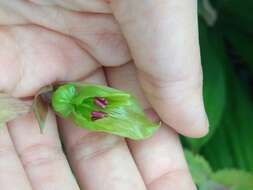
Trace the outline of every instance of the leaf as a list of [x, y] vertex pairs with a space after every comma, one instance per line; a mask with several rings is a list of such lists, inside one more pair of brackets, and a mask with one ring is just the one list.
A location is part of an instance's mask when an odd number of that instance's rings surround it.
[[35, 95], [32, 107], [33, 110], [36, 118], [38, 122], [40, 129], [40, 130], [42, 134], [45, 127], [45, 122], [48, 114], [48, 110], [49, 108], [47, 103], [43, 98], [44, 95], [45, 97], [45, 94], [50, 93], [53, 89], [53, 87], [51, 86], [46, 86], [39, 90], [39, 92]]
[[230, 190], [226, 188], [220, 183], [218, 183], [212, 180], [211, 178], [213, 174], [213, 172], [208, 162], [201, 156], [197, 154], [194, 154], [188, 150], [185, 150], [185, 156], [189, 166], [190, 171], [194, 181], [198, 187], [198, 190]]
[[[87, 85], [76, 83], [70, 83], [61, 86], [53, 93], [52, 102], [53, 109], [62, 117], [70, 119], [76, 123], [79, 127], [88, 129], [94, 131], [105, 132], [129, 138], [137, 140], [150, 137], [159, 127], [159, 125], [155, 124], [148, 120], [143, 111], [134, 98], [128, 93], [107, 87], [96, 85]], [[105, 101], [108, 103], [102, 107], [95, 103], [97, 101]]]
[[233, 189], [227, 188], [222, 185], [217, 183], [218, 182], [211, 181], [207, 181], [203, 183], [198, 186], [198, 190], [235, 190]]
[[230, 169], [221, 170], [217, 172], [214, 173], [211, 168], [207, 161], [202, 157], [200, 155], [196, 155], [191, 152], [185, 149], [185, 153], [186, 159], [189, 165], [190, 171], [193, 177], [194, 182], [195, 182], [198, 187], [198, 190], [252, 190], [253, 188], [253, 174], [240, 170]]
[[253, 29], [252, 25], [253, 21], [252, 13], [253, 7], [253, 1], [251, 0], [244, 0], [243, 2], [238, 0], [223, 0], [222, 6], [220, 6], [219, 15], [220, 25], [224, 26], [227, 25], [230, 27], [235, 28], [239, 28], [245, 32], [249, 34], [253, 34]]
[[[253, 143], [252, 138], [253, 140], [253, 127], [252, 129], [253, 123], [253, 104], [249, 89], [244, 84], [239, 81], [236, 80], [234, 90], [233, 96], [234, 100], [234, 107], [232, 108], [235, 115], [234, 117], [235, 121], [234, 125], [231, 125], [229, 129], [230, 139], [234, 152], [234, 157], [235, 157], [240, 168], [242, 168], [246, 170], [253, 171], [253, 150], [252, 152]], [[239, 139], [236, 141], [234, 140]], [[234, 137], [236, 136], [237, 138]]]
[[3, 126], [5, 123], [22, 116], [30, 112], [30, 105], [25, 102], [13, 97], [9, 95], [4, 93], [0, 93], [0, 126]]
[[231, 146], [229, 143], [229, 139], [226, 130], [227, 126], [232, 122], [227, 122], [227, 118], [224, 118], [216, 132], [208, 143], [201, 149], [200, 153], [205, 156], [205, 157], [209, 162], [215, 170], [224, 168], [237, 167], [236, 161], [234, 160], [233, 155], [233, 151]]
[[253, 104], [247, 87], [232, 74], [230, 77], [230, 83], [229, 88], [232, 93], [229, 94], [228, 99], [229, 104], [225, 113], [223, 121], [223, 126], [218, 129], [216, 133], [213, 137], [206, 145], [201, 152], [202, 152], [211, 164], [214, 169], [221, 169], [227, 167], [233, 167], [242, 169], [250, 171], [253, 171], [253, 153], [252, 149], [253, 145], [253, 127]]
[[233, 28], [225, 28], [224, 31], [226, 39], [228, 40], [231, 45], [242, 58], [245, 63], [247, 63], [253, 74], [253, 41], [252, 37], [247, 35], [241, 31], [237, 29]]
[[187, 161], [189, 165], [189, 168], [195, 183], [198, 184], [204, 183], [204, 182], [208, 181], [210, 176], [211, 176], [212, 172], [212, 170], [209, 164], [204, 158], [199, 155], [195, 155], [191, 152], [187, 150], [185, 150], [185, 156]]
[[217, 182], [221, 184], [234, 190], [252, 190], [253, 188], [253, 175], [244, 171], [234, 170], [221, 170], [223, 171], [219, 171], [212, 175], [212, 179]]
[[224, 62], [228, 61], [225, 53], [223, 41], [219, 33], [214, 29], [208, 28], [201, 18], [199, 22], [200, 40], [201, 52], [204, 80], [204, 100], [205, 106], [209, 120], [210, 126], [209, 134], [206, 137], [198, 139], [192, 139], [188, 138], [185, 140], [192, 150], [198, 151], [205, 143], [207, 143], [212, 136], [215, 132], [221, 120], [224, 110], [226, 101], [225, 96], [226, 98], [226, 89], [225, 74], [223, 66]]

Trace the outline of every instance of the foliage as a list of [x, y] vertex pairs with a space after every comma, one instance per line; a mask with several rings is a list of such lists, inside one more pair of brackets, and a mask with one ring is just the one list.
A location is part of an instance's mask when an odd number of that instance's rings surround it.
[[202, 157], [198, 155], [194, 155], [194, 154], [187, 150], [186, 149], [185, 154], [186, 158], [189, 164], [191, 173], [194, 180], [199, 190], [252, 190], [253, 188], [253, 174], [251, 174], [247, 172], [242, 171], [233, 169], [224, 169], [214, 172], [211, 168], [208, 162]]
[[[252, 190], [253, 188], [253, 123], [253, 95], [252, 91], [253, 71], [253, 19], [252, 15], [253, 5], [253, 0], [248, 0], [242, 1], [236, 0], [199, 0], [199, 25], [201, 53], [204, 77], [204, 98], [206, 109], [210, 122], [210, 134], [206, 137], [195, 140], [187, 138], [183, 139], [184, 145], [188, 150], [186, 154], [194, 179], [200, 190], [219, 189], [230, 190]], [[215, 23], [209, 22], [216, 18]], [[192, 152], [199, 154], [195, 156]], [[208, 1], [208, 6], [205, 5]]]

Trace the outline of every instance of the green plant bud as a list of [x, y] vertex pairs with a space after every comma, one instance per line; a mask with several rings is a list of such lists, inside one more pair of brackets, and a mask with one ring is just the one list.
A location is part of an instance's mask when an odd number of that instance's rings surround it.
[[80, 127], [94, 131], [105, 132], [136, 140], [144, 139], [150, 137], [159, 127], [159, 125], [152, 122], [146, 117], [144, 112], [137, 102], [134, 97], [127, 93], [122, 91], [107, 87], [98, 85], [93, 85], [74, 83], [68, 83], [59, 87], [53, 92], [52, 99], [52, 106], [55, 112], [60, 116], [71, 120]]

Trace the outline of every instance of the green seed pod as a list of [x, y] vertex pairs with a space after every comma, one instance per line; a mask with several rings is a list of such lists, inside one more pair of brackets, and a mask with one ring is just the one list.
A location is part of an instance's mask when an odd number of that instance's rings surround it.
[[125, 92], [104, 86], [73, 83], [69, 83], [59, 87], [53, 92], [52, 99], [52, 106], [54, 110], [59, 116], [72, 120], [77, 126], [94, 131], [105, 132], [136, 140], [144, 139], [150, 137], [159, 128], [159, 124], [155, 124], [148, 120], [143, 111], [134, 98], [129, 94]]

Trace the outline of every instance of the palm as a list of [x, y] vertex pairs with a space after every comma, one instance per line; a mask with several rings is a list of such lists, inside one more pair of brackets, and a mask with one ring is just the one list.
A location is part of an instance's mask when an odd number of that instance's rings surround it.
[[[8, 88], [20, 96], [26, 96], [35, 91], [43, 85], [60, 80], [74, 80], [85, 77], [93, 72], [103, 65], [122, 65], [130, 60], [126, 44], [112, 15], [81, 12], [77, 12], [73, 10], [61, 8], [58, 6], [44, 6], [26, 2], [16, 1], [18, 3], [2, 3], [0, 10], [7, 15], [0, 18], [0, 23], [5, 25], [1, 30], [1, 66], [5, 68], [0, 71], [2, 76], [9, 76], [8, 83], [3, 82], [4, 87]], [[99, 9], [103, 5], [97, 5]], [[9, 18], [10, 12], [13, 12]], [[7, 72], [12, 75], [6, 75]]]
[[[40, 135], [34, 117], [30, 115], [12, 122], [8, 124], [8, 130], [4, 129], [0, 132], [0, 171], [7, 171], [0, 174], [0, 184], [6, 189], [47, 189], [88, 189], [92, 190], [113, 189], [159, 190], [168, 189], [194, 189], [182, 153], [181, 147], [176, 134], [170, 128], [163, 128], [151, 139], [141, 142], [126, 141], [120, 138], [109, 135], [88, 132], [75, 127], [67, 121], [59, 120], [58, 125], [63, 144], [66, 148], [66, 158], [63, 153], [58, 135], [57, 127], [54, 115], [50, 113], [47, 122], [46, 130], [44, 135]], [[142, 102], [145, 109], [150, 107], [138, 85], [135, 65], [131, 62], [132, 58], [128, 50], [128, 46], [121, 33], [120, 28], [112, 14], [108, 4], [101, 0], [85, 1], [76, 1], [69, 3], [61, 1], [52, 5], [41, 5], [26, 1], [15, 0], [0, 2], [0, 25], [0, 39], [1, 43], [0, 56], [0, 89], [18, 97], [32, 97], [40, 87], [56, 82], [81, 80], [87, 82], [105, 84], [131, 92]], [[8, 163], [11, 159], [13, 164], [11, 168], [2, 163]], [[74, 178], [70, 168], [74, 169]]]

